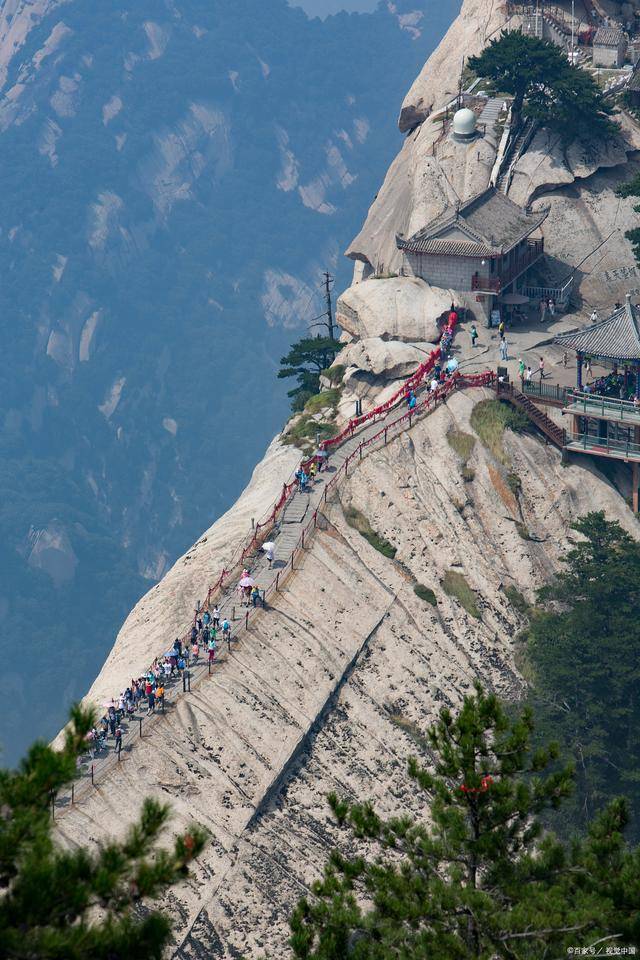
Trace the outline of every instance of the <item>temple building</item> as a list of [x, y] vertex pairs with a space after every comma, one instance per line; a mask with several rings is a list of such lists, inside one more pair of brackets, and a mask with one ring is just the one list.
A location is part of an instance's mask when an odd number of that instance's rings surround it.
[[[606, 319], [584, 329], [556, 337], [554, 342], [564, 349], [575, 350], [577, 363], [576, 390], [567, 392], [562, 412], [571, 418], [571, 429], [566, 432], [565, 448], [573, 452], [582, 452], [631, 463], [633, 469], [632, 486], [634, 511], [638, 512], [638, 465], [640, 461], [640, 345], [640, 306], [631, 304], [631, 298], [628, 294], [625, 304], [617, 309]], [[588, 380], [584, 371], [595, 362], [605, 372]]]
[[488, 323], [498, 297], [514, 291], [514, 283], [544, 254], [544, 242], [539, 230], [547, 215], [547, 211], [532, 213], [520, 207], [492, 186], [469, 200], [448, 208], [437, 218], [408, 239], [397, 235], [396, 243], [403, 256], [403, 274], [422, 278], [433, 285], [474, 294], [479, 311]]
[[592, 61], [595, 67], [620, 68], [624, 63], [627, 44], [626, 38], [622, 30], [617, 26], [602, 26], [596, 31], [593, 41]]

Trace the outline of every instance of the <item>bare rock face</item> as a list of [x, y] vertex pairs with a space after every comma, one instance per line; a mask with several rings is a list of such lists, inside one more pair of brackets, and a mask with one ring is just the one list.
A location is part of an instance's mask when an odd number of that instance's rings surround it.
[[134, 607], [119, 632], [109, 656], [87, 695], [89, 702], [100, 703], [120, 693], [130, 682], [132, 677], [140, 676], [156, 656], [165, 652], [177, 636], [182, 636], [192, 617], [196, 600], [203, 600], [209, 587], [250, 533], [252, 517], [258, 522], [271, 507], [299, 462], [300, 454], [296, 447], [284, 446], [275, 439], [267, 450], [263, 459], [256, 467], [249, 483], [233, 507], [214, 523], [184, 556], [179, 558], [160, 583], [151, 589]]
[[397, 277], [385, 279], [369, 280], [353, 286], [343, 293], [337, 303], [337, 321], [352, 337], [361, 339], [378, 337], [387, 340], [397, 340], [407, 342], [432, 342], [438, 339], [437, 318], [446, 313], [455, 297], [454, 291], [432, 287], [420, 278]]
[[387, 380], [407, 377], [413, 373], [419, 364], [425, 360], [429, 350], [398, 341], [386, 341], [379, 337], [370, 337], [349, 344], [339, 355], [338, 362], [343, 365]]
[[347, 257], [370, 265], [378, 273], [397, 271], [403, 261], [396, 245], [396, 234], [411, 236], [457, 201], [470, 198], [487, 187], [496, 155], [497, 139], [495, 130], [487, 130], [486, 134], [467, 143], [454, 140], [449, 131], [443, 136], [442, 120], [429, 120], [409, 135], [390, 167], [381, 188], [368, 213], [365, 223], [346, 251]]
[[521, 206], [529, 204], [534, 198], [554, 189], [578, 180], [586, 180], [599, 170], [624, 165], [629, 154], [640, 148], [640, 129], [634, 126], [625, 114], [620, 118], [621, 136], [599, 144], [593, 144], [587, 153], [582, 145], [575, 143], [567, 147], [563, 144], [559, 134], [542, 129], [537, 132], [530, 146], [515, 165], [508, 196]]
[[64, 525], [61, 521], [53, 520], [45, 528], [30, 531], [30, 541], [31, 547], [28, 557], [28, 564], [48, 574], [57, 587], [71, 580], [75, 575], [78, 560]]
[[412, 85], [402, 105], [399, 120], [399, 127], [402, 132], [410, 130], [425, 119], [433, 109], [438, 107], [456, 95], [462, 57], [468, 57], [479, 54], [491, 38], [496, 36], [509, 20], [505, 4], [480, 0], [465, 0], [459, 15]]
[[627, 162], [621, 171], [618, 167], [599, 171], [578, 184], [571, 184], [544, 194], [535, 202], [534, 206], [548, 206], [550, 211], [544, 225], [545, 249], [559, 276], [568, 276], [575, 267], [575, 300], [582, 308], [582, 315], [588, 315], [594, 307], [601, 317], [608, 315], [616, 301], [624, 302], [626, 292], [632, 292], [635, 301], [640, 298], [640, 272], [624, 232], [637, 226], [638, 218], [634, 210], [635, 198], [620, 199], [615, 192], [618, 185], [640, 172], [640, 163], [635, 159]]
[[[523, 686], [513, 662], [513, 638], [523, 623], [504, 592], [512, 584], [527, 597], [553, 573], [575, 517], [600, 508], [638, 537], [640, 527], [615, 489], [586, 459], [563, 467], [558, 452], [531, 436], [504, 436], [505, 464], [495, 461], [477, 439], [463, 480], [460, 460], [446, 438], [452, 428], [474, 435], [468, 417], [483, 391], [460, 392], [403, 436], [364, 459], [327, 509], [327, 516], [292, 577], [231, 656], [148, 731], [109, 779], [56, 818], [58, 834], [69, 845], [120, 835], [147, 793], [172, 802], [172, 829], [180, 830], [194, 817], [212, 831], [213, 839], [196, 865], [194, 877], [172, 894], [169, 908], [178, 922], [177, 955], [183, 958], [289, 957], [287, 920], [293, 905], [320, 873], [331, 847], [341, 842], [325, 801], [329, 791], [372, 799], [382, 814], [418, 812], [407, 784], [406, 759], [416, 748], [406, 728], [423, 731], [443, 705], [455, 707], [477, 678], [506, 697], [517, 698]], [[346, 522], [341, 503], [362, 511], [374, 529], [396, 547], [398, 563], [381, 556]], [[468, 612], [441, 584], [451, 568], [464, 577], [475, 598], [476, 611]], [[435, 590], [437, 606], [426, 605], [413, 591], [415, 581]], [[174, 582], [166, 577], [156, 590], [170, 610]], [[507, 472], [518, 475], [522, 492], [516, 497], [506, 480]]]

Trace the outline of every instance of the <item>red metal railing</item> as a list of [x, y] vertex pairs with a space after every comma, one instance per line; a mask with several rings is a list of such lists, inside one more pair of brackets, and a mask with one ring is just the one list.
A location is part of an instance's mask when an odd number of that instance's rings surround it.
[[[271, 509], [256, 526], [243, 547], [239, 547], [213, 584], [209, 587], [203, 608], [207, 608], [232, 575], [241, 568], [247, 558], [258, 549], [261, 543], [265, 542], [278, 517], [292, 496], [297, 486], [296, 482], [293, 478], [283, 485], [283, 490], [278, 500]], [[440, 353], [440, 347], [436, 347], [428, 357], [394, 394], [390, 399], [365, 415], [351, 420], [338, 436], [321, 442], [321, 447], [328, 450], [352, 436], [356, 429], [367, 423], [386, 416], [390, 410], [405, 398], [410, 390], [415, 390], [419, 388], [433, 369]], [[442, 337], [453, 338], [456, 322], [449, 321], [443, 331]], [[300, 462], [299, 468], [308, 469], [314, 457]], [[182, 639], [186, 640], [190, 634], [187, 630]], [[197, 618], [195, 613], [192, 624]]]
[[[447, 398], [454, 391], [461, 388], [489, 386], [495, 382], [496, 376], [493, 372], [487, 371], [481, 374], [469, 375], [455, 373], [435, 391], [429, 393], [416, 407], [383, 426], [377, 433], [360, 443], [325, 486], [323, 501], [327, 501], [340, 482], [348, 476], [350, 464], [363, 460], [364, 451], [379, 443], [384, 445]], [[316, 529], [320, 507], [317, 507], [302, 531], [285, 568], [280, 571], [265, 592], [265, 600], [277, 592], [285, 578], [295, 569], [296, 558], [309, 544]], [[55, 817], [55, 811], [63, 812], [76, 802], [91, 787], [96, 787], [96, 763], [92, 762], [84, 777], [77, 785], [73, 784], [67, 796], [52, 797], [52, 812]], [[100, 773], [106, 773], [120, 758], [115, 752], [100, 761]], [[190, 668], [196, 679], [210, 673], [210, 665], [202, 662], [195, 669]], [[259, 608], [250, 608], [245, 612], [243, 628], [247, 631]], [[164, 695], [168, 704], [180, 694], [179, 684]], [[125, 743], [134, 738], [133, 726], [129, 726], [125, 736]], [[143, 718], [138, 719], [140, 725], [139, 736], [142, 737]], [[283, 503], [284, 490], [278, 504]], [[187, 690], [192, 690], [190, 681]], [[272, 512], [277, 509], [277, 503]], [[151, 717], [147, 722], [153, 722]], [[164, 714], [164, 707], [160, 716]]]

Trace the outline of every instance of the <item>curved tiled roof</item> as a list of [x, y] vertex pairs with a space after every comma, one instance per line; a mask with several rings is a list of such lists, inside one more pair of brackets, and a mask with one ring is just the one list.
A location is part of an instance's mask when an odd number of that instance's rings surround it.
[[397, 236], [397, 244], [399, 248], [407, 252], [436, 255], [441, 254], [454, 256], [485, 257], [499, 256], [500, 251], [488, 246], [473, 241], [419, 238], [406, 241]]
[[608, 318], [582, 330], [557, 336], [554, 340], [558, 345], [574, 349], [578, 352], [591, 356], [614, 360], [640, 360], [640, 335], [639, 326], [640, 314], [639, 309], [628, 301]]
[[[408, 252], [479, 257], [497, 257], [505, 254], [540, 226], [545, 219], [548, 211], [529, 213], [492, 186], [456, 207], [449, 207], [438, 217], [408, 239], [398, 236], [396, 240], [398, 248]], [[455, 232], [455, 236], [446, 237], [449, 232]]]

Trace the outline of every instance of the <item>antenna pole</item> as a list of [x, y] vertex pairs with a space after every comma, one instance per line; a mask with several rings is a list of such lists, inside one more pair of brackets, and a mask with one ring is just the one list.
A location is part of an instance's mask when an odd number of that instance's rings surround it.
[[327, 309], [326, 313], [329, 336], [331, 340], [335, 340], [335, 335], [333, 315], [333, 308], [331, 296], [331, 284], [335, 281], [328, 272], [323, 273], [324, 280], [325, 298]]

